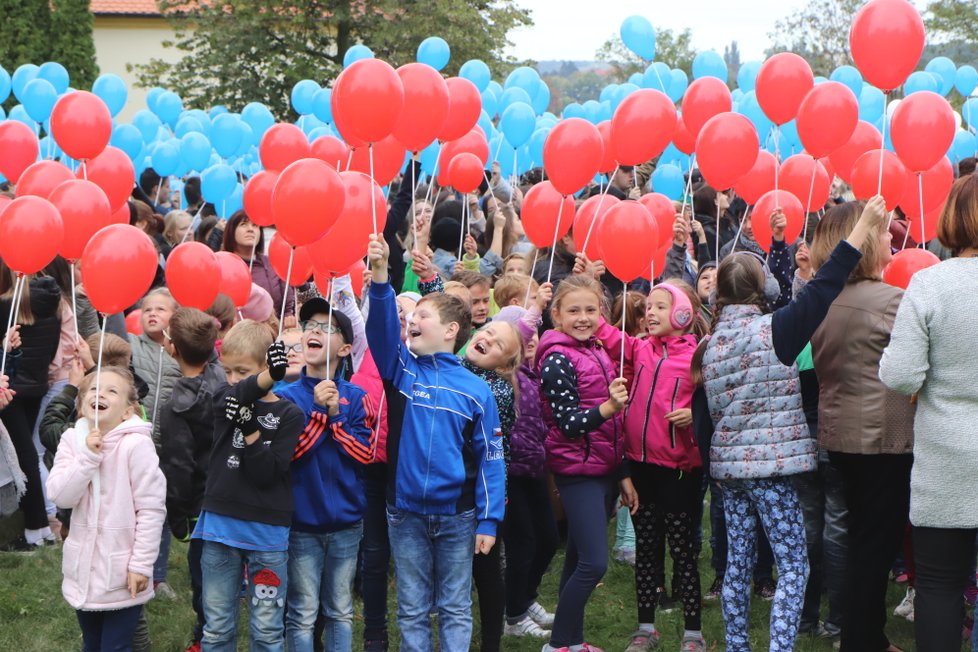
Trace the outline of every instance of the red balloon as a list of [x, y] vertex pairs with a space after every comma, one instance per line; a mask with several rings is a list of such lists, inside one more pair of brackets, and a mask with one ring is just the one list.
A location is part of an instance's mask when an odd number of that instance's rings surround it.
[[112, 118], [108, 108], [98, 96], [86, 91], [74, 91], [61, 97], [55, 104], [50, 118], [51, 132], [54, 139], [64, 152], [73, 159], [80, 160], [92, 159], [99, 155], [109, 143], [112, 132]]
[[907, 96], [894, 110], [891, 120], [891, 137], [894, 150], [908, 169], [914, 172], [922, 172], [931, 168], [945, 157], [954, 139], [956, 128], [953, 110], [945, 98], [931, 91], [922, 91]]
[[575, 209], [573, 198], [564, 195], [554, 187], [551, 181], [545, 181], [533, 186], [524, 197], [521, 211], [522, 225], [527, 236], [539, 249], [553, 247], [555, 243], [564, 237], [574, 221]]
[[108, 224], [129, 224], [131, 220], [131, 216], [129, 203], [127, 202], [117, 210], [111, 213]]
[[475, 154], [464, 152], [453, 157], [449, 163], [447, 173], [450, 184], [456, 190], [463, 193], [470, 193], [475, 191], [481, 184], [484, 174], [482, 163]]
[[39, 155], [39, 146], [37, 138], [33, 131], [21, 122], [10, 120], [0, 122], [0, 174], [11, 182], [16, 184], [24, 171], [32, 164], [36, 162]]
[[688, 155], [692, 154], [695, 150], [696, 136], [698, 134], [693, 134], [687, 127], [684, 119], [682, 115], [677, 115], [677, 120], [675, 133], [673, 137], [673, 144], [682, 152]]
[[275, 184], [271, 198], [272, 213], [278, 231], [292, 246], [301, 246], [313, 242], [321, 237], [334, 225], [344, 208], [344, 189], [340, 174], [322, 160], [307, 157], [293, 163], [283, 170]]
[[665, 262], [669, 251], [671, 247], [671, 242], [665, 246], [658, 249], [651, 258], [649, 269], [642, 276], [652, 281], [657, 277], [661, 277], [665, 270]]
[[267, 170], [262, 170], [249, 179], [245, 185], [243, 193], [243, 207], [250, 221], [258, 226], [264, 227], [273, 225], [275, 221], [272, 209], [272, 194], [276, 183], [279, 177], [278, 173]]
[[406, 151], [404, 145], [392, 135], [374, 144], [354, 149], [350, 165], [348, 169], [370, 175], [370, 148], [373, 148], [373, 176], [379, 185], [383, 186], [388, 184], [398, 176], [404, 167]]
[[786, 243], [790, 245], [796, 241], [802, 232], [806, 216], [802, 203], [795, 195], [784, 190], [772, 190], [761, 197], [756, 203], [752, 212], [751, 221], [754, 239], [766, 252], [770, 250], [772, 239], [772, 231], [770, 223], [770, 218], [777, 208], [781, 209], [787, 220], [784, 236]]
[[828, 175], [830, 180], [830, 185], [832, 180], [837, 176], [835, 168], [831, 162], [829, 156], [819, 158], [819, 161], [825, 169]]
[[602, 193], [585, 200], [577, 210], [574, 217], [572, 234], [576, 250], [584, 253], [591, 261], [600, 259], [601, 254], [597, 244], [596, 229], [596, 224], [592, 225], [595, 221], [600, 222], [610, 209], [621, 201], [616, 197], [606, 193]]
[[449, 113], [449, 92], [445, 81], [435, 69], [428, 65], [420, 63], [409, 63], [399, 67], [396, 71], [402, 82], [404, 91], [404, 105], [398, 120], [394, 125], [393, 134], [408, 150], [416, 153], [430, 145], [436, 138], [444, 125]]
[[469, 80], [457, 77], [453, 77], [446, 80], [446, 84], [450, 98], [448, 114], [438, 134], [438, 139], [444, 142], [459, 139], [475, 127], [481, 114], [482, 108], [481, 96], [476, 86]]
[[311, 145], [311, 150], [312, 156], [324, 161], [339, 172], [345, 169], [350, 158], [351, 151], [344, 142], [337, 138], [332, 136], [321, 136], [313, 141]]
[[800, 154], [790, 157], [782, 163], [780, 170], [779, 181], [780, 188], [789, 192], [801, 201], [804, 211], [808, 213], [816, 211], [823, 206], [828, 199], [831, 187], [831, 179], [821, 163], [806, 154]]
[[915, 69], [923, 51], [925, 39], [924, 24], [915, 7], [905, 0], [871, 0], [858, 11], [853, 20], [849, 37], [851, 55], [855, 64], [867, 82], [886, 92], [898, 88]]
[[332, 275], [341, 275], [359, 260], [365, 257], [369, 241], [369, 237], [373, 232], [373, 211], [376, 206], [377, 213], [377, 231], [382, 232], [386, 223], [386, 205], [381, 188], [366, 175], [359, 172], [349, 171], [340, 173], [341, 180], [346, 190], [346, 197], [340, 218], [324, 236], [306, 247], [315, 270], [321, 274]]
[[709, 76], [700, 78], [690, 84], [682, 100], [682, 118], [681, 122], [688, 131], [693, 143], [705, 123], [711, 118], [721, 113], [730, 112], [732, 107], [732, 100], [730, 91], [725, 82], [715, 77]]
[[[911, 218], [908, 217], [908, 225], [907, 229], [912, 239], [926, 243], [933, 239], [937, 238], [937, 229], [939, 220], [944, 208], [944, 200], [936, 208], [925, 214], [922, 224], [920, 219], [915, 217]], [[896, 247], [903, 243], [894, 243]]]
[[[924, 215], [928, 214], [944, 205], [954, 180], [954, 171], [951, 163], [946, 156], [942, 156], [936, 165], [927, 171], [909, 176], [905, 194], [900, 204], [901, 208], [908, 219], [915, 219], [920, 217], [922, 203]], [[921, 196], [921, 184], [923, 191]]]
[[[892, 211], [903, 199], [907, 185], [907, 170], [897, 155], [887, 150], [872, 150], [860, 156], [853, 165], [851, 186], [854, 196], [858, 199], [867, 200], [881, 193], [886, 202], [887, 210]], [[880, 184], [880, 158], [881, 152], [883, 157], [882, 174], [882, 184]]]
[[883, 269], [883, 280], [890, 285], [907, 289], [914, 274], [919, 271], [940, 263], [940, 258], [925, 249], [912, 248], [902, 250], [893, 255], [892, 261]]
[[204, 243], [187, 241], [177, 245], [169, 255], [165, 269], [166, 283], [174, 298], [180, 305], [205, 310], [213, 304], [221, 288], [222, 283], [221, 268], [215, 253]]
[[777, 125], [782, 125], [794, 119], [804, 98], [814, 85], [813, 73], [807, 61], [798, 55], [791, 52], [782, 52], [772, 56], [763, 63], [757, 76], [755, 90], [758, 102], [765, 115]]
[[64, 232], [62, 219], [56, 207], [47, 199], [34, 196], [25, 196], [17, 198], [5, 206], [0, 214], [0, 257], [11, 270], [24, 274], [32, 274], [38, 272], [54, 259], [63, 241]]
[[487, 165], [489, 157], [488, 143], [482, 130], [476, 127], [460, 138], [443, 144], [439, 153], [437, 167], [440, 176], [446, 172], [449, 164], [456, 155], [465, 152], [469, 152], [478, 156], [483, 166]]
[[[64, 233], [64, 238], [60, 248], [60, 255], [69, 260], [79, 260], [87, 243], [96, 232], [111, 223], [112, 212], [107, 198], [102, 189], [91, 181], [72, 179], [61, 184], [51, 193], [50, 200], [62, 217]], [[126, 207], [128, 224], [128, 205]]]
[[260, 159], [265, 169], [276, 172], [280, 172], [297, 160], [311, 158], [311, 148], [304, 133], [295, 125], [287, 123], [278, 123], [269, 128], [262, 137], [259, 147], [259, 153]]
[[335, 116], [336, 107], [341, 107], [343, 119], [352, 134], [366, 143], [376, 143], [391, 134], [398, 120], [405, 102], [405, 92], [401, 79], [393, 67], [381, 59], [370, 58], [357, 61], [341, 72], [334, 82], [331, 101]]
[[827, 156], [848, 142], [854, 131], [859, 120], [859, 111], [858, 102], [853, 92], [846, 86], [838, 82], [828, 81], [815, 86], [807, 94], [799, 107], [797, 117], [797, 130], [801, 141], [807, 152], [817, 158]]
[[640, 165], [659, 155], [672, 140], [675, 133], [677, 116], [674, 103], [661, 91], [650, 89], [641, 89], [630, 94], [619, 104], [612, 119], [611, 141], [615, 157], [620, 165]]
[[150, 237], [135, 226], [114, 224], [106, 227], [97, 232], [86, 245], [81, 260], [81, 276], [85, 291], [92, 305], [102, 314], [114, 314], [132, 306], [148, 291], [155, 277], [158, 264], [158, 253]]
[[125, 320], [126, 328], [127, 332], [137, 336], [143, 333], [141, 322], [141, 309], [136, 309], [126, 315]]
[[[295, 287], [303, 284], [312, 276], [313, 270], [312, 260], [306, 247], [296, 247], [292, 256], [293, 248], [285, 239], [276, 234], [269, 243], [268, 258], [273, 269], [280, 278], [287, 281], [288, 285]], [[293, 256], [291, 274], [289, 274], [289, 257]]]
[[656, 250], [659, 236], [655, 222], [644, 205], [635, 201], [623, 201], [611, 208], [597, 226], [597, 237], [602, 255], [601, 259], [614, 276], [625, 281], [630, 281], [642, 275], [650, 266], [650, 254]]
[[32, 195], [47, 199], [56, 187], [64, 182], [76, 178], [72, 171], [60, 162], [48, 160], [43, 160], [30, 165], [23, 173], [16, 185], [15, 193], [17, 197]]
[[755, 128], [749, 119], [742, 115], [731, 113], [724, 113], [711, 118], [704, 126], [697, 138], [696, 152], [698, 166], [706, 181], [716, 189], [721, 190], [733, 187], [738, 180], [750, 171], [757, 159], [759, 148], [759, 139]]
[[617, 164], [611, 144], [611, 120], [605, 120], [597, 124], [597, 128], [602, 139], [603, 148], [603, 154], [600, 166], [598, 171], [603, 174], [609, 174], [613, 172], [617, 166]]
[[544, 146], [544, 165], [547, 175], [555, 189], [562, 195], [570, 195], [585, 187], [594, 177], [603, 158], [603, 145], [600, 133], [594, 125], [582, 118], [569, 118], [559, 122], [548, 134]]
[[656, 246], [657, 249], [670, 244], [673, 238], [673, 228], [677, 212], [671, 199], [660, 193], [653, 192], [643, 195], [638, 201], [645, 206], [656, 224], [659, 237], [659, 241]]
[[332, 109], [333, 123], [337, 132], [344, 142], [350, 148], [357, 148], [367, 146], [366, 142], [355, 135], [347, 121], [344, 112], [346, 108], [333, 102], [331, 103]]
[[236, 308], [240, 309], [247, 304], [250, 297], [252, 282], [252, 277], [247, 264], [241, 257], [234, 253], [222, 251], [215, 254], [220, 268], [221, 292], [229, 297]]
[[737, 195], [744, 199], [747, 204], [752, 205], [764, 194], [774, 189], [777, 172], [777, 162], [773, 154], [765, 150], [759, 150], [756, 160], [748, 173], [739, 179], [734, 186]]
[[366, 269], [366, 264], [362, 259], [358, 259], [346, 272], [350, 277], [353, 291], [357, 298], [362, 298], [364, 282], [364, 272]]
[[122, 150], [112, 146], [107, 146], [102, 153], [84, 164], [84, 168], [78, 171], [77, 178], [86, 178], [100, 187], [104, 192], [109, 202], [110, 209], [114, 211], [126, 204], [133, 191], [135, 183], [135, 173], [132, 162]]
[[834, 167], [836, 175], [846, 182], [850, 183], [853, 164], [863, 154], [873, 149], [880, 149], [882, 141], [882, 136], [875, 126], [865, 121], [860, 120], [848, 142], [830, 154], [829, 160]]

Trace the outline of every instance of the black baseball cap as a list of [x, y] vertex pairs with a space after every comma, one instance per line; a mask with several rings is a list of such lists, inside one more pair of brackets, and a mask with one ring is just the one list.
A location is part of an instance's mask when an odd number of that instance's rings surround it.
[[345, 343], [352, 344], [354, 340], [354, 335], [351, 321], [347, 315], [336, 309], [330, 310], [330, 304], [322, 297], [315, 297], [303, 303], [299, 313], [300, 327], [302, 322], [309, 320], [316, 314], [331, 314], [335, 323], [338, 327]]

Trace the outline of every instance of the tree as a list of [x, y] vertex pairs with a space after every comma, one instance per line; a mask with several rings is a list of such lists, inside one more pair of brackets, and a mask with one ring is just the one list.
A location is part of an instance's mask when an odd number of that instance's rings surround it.
[[98, 74], [98, 67], [96, 63], [93, 33], [94, 17], [90, 10], [90, 0], [54, 0], [51, 16], [51, 38], [49, 60], [61, 63], [68, 70], [72, 85], [77, 88], [90, 88]]
[[360, 42], [395, 67], [415, 60], [417, 47], [425, 37], [437, 34], [449, 43], [453, 56], [445, 72], [453, 75], [467, 59], [483, 59], [498, 75], [516, 62], [503, 54], [511, 28], [532, 24], [528, 12], [511, 0], [293, 0], [226, 0], [218, 4], [198, 0], [188, 9], [186, 0], [160, 0], [160, 7], [176, 31], [176, 39], [163, 44], [186, 54], [174, 65], [157, 59], [137, 68], [139, 83], [144, 86], [162, 85], [180, 94], [187, 104], [204, 108], [220, 102], [235, 111], [250, 101], [262, 102], [282, 118], [289, 112], [288, 98], [293, 85], [304, 78], [328, 85], [341, 72], [343, 57], [348, 48]]
[[[698, 54], [691, 44], [692, 31], [687, 28], [677, 34], [668, 29], [661, 29], [656, 31], [656, 60], [666, 63], [672, 67], [681, 69], [691, 76], [693, 58]], [[619, 36], [613, 36], [595, 53], [598, 60], [611, 64], [615, 69], [618, 81], [626, 81], [634, 72], [644, 72], [651, 63], [643, 59], [626, 48]]]
[[739, 70], [741, 66], [741, 59], [737, 41], [733, 40], [729, 46], [725, 46], [724, 51], [724, 60], [727, 66], [730, 80], [736, 81]]
[[0, 14], [3, 18], [2, 38], [0, 38], [0, 62], [11, 74], [18, 66], [28, 63], [41, 64], [48, 60], [49, 47], [48, 38], [50, 31], [51, 15], [50, 6], [47, 0], [0, 0]]
[[973, 43], [978, 42], [978, 6], [973, 2], [962, 2], [958, 0], [934, 0], [928, 4], [925, 19], [925, 23], [930, 41], [961, 41], [967, 43]]
[[828, 76], [836, 67], [851, 63], [849, 48], [849, 32], [854, 15], [863, 4], [863, 0], [809, 0], [808, 4], [776, 22], [774, 31], [768, 34], [773, 44], [766, 52], [767, 56], [786, 51], [791, 51], [803, 57], [808, 61], [816, 75], [820, 74]]

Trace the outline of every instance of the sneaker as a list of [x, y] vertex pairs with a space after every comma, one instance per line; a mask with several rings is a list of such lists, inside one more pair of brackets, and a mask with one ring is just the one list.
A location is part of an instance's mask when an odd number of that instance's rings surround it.
[[755, 583], [754, 588], [754, 593], [766, 601], [772, 601], [775, 595], [777, 586], [773, 579], [764, 579]]
[[704, 639], [701, 634], [700, 636], [690, 636], [684, 637], [680, 650], [680, 652], [705, 652], [706, 648], [706, 644]]
[[636, 554], [634, 549], [616, 549], [614, 552], [614, 556], [615, 560], [633, 566], [635, 565], [635, 556]]
[[0, 552], [28, 553], [32, 553], [42, 549], [52, 542], [42, 538], [36, 543], [32, 544], [28, 543], [23, 533], [15, 539], [7, 543], [0, 547]]
[[813, 635], [818, 638], [835, 640], [841, 636], [841, 628], [838, 626], [828, 622], [820, 622], [813, 631]]
[[676, 602], [663, 587], [658, 590], [657, 605], [657, 610], [663, 613], [668, 613], [674, 610], [678, 604]]
[[535, 623], [541, 627], [551, 627], [554, 622], [554, 614], [549, 612], [537, 602], [533, 602], [528, 609], [527, 614]]
[[638, 630], [631, 635], [630, 643], [624, 652], [645, 652], [657, 648], [660, 641], [660, 634], [657, 630], [653, 632], [649, 632], [642, 630]]
[[504, 635], [520, 637], [527, 637], [546, 638], [550, 636], [551, 632], [541, 628], [530, 616], [526, 616], [515, 624], [507, 623], [504, 628]]
[[154, 584], [154, 591], [157, 598], [169, 601], [173, 601], [177, 599], [177, 594], [167, 582], [164, 581]]
[[380, 639], [366, 640], [365, 639], [363, 648], [364, 652], [388, 652], [389, 642], [387, 638]]
[[913, 587], [908, 587], [906, 595], [899, 605], [894, 610], [894, 615], [902, 617], [911, 622], [914, 622], [914, 603], [915, 591]]
[[706, 592], [704, 596], [704, 600], [711, 601], [718, 600], [722, 593], [723, 583], [724, 579], [722, 575], [717, 575], [710, 587]]

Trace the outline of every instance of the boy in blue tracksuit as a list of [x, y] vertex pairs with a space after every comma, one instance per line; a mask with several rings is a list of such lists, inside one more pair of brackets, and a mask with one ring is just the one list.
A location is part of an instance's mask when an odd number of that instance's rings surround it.
[[374, 418], [373, 408], [365, 391], [346, 380], [352, 371], [348, 368], [353, 339], [352, 325], [344, 313], [330, 310], [327, 300], [316, 298], [304, 303], [299, 314], [305, 365], [298, 380], [277, 391], [278, 396], [296, 404], [305, 413], [306, 425], [298, 440], [292, 463], [292, 486], [295, 508], [290, 536], [288, 570], [289, 584], [286, 629], [289, 651], [312, 652], [315, 623], [321, 609], [326, 623], [326, 648], [332, 650], [350, 650], [352, 646], [353, 582], [362, 530], [362, 520], [366, 502], [362, 484], [362, 469], [373, 460], [375, 442], [371, 426]]
[[366, 326], [369, 346], [388, 391], [388, 523], [397, 579], [398, 615], [402, 651], [425, 652], [435, 649], [429, 617], [432, 607], [437, 607], [442, 652], [469, 651], [471, 636], [471, 580], [473, 551], [486, 555], [495, 543], [496, 527], [504, 518], [505, 474], [502, 439], [496, 402], [487, 384], [463, 367], [455, 354], [468, 338], [471, 319], [466, 305], [458, 298], [441, 293], [425, 296], [417, 305], [407, 326], [409, 347], [402, 342], [394, 293], [388, 281], [387, 247], [375, 236], [371, 236], [369, 255], [373, 278], [369, 291], [371, 308]]

